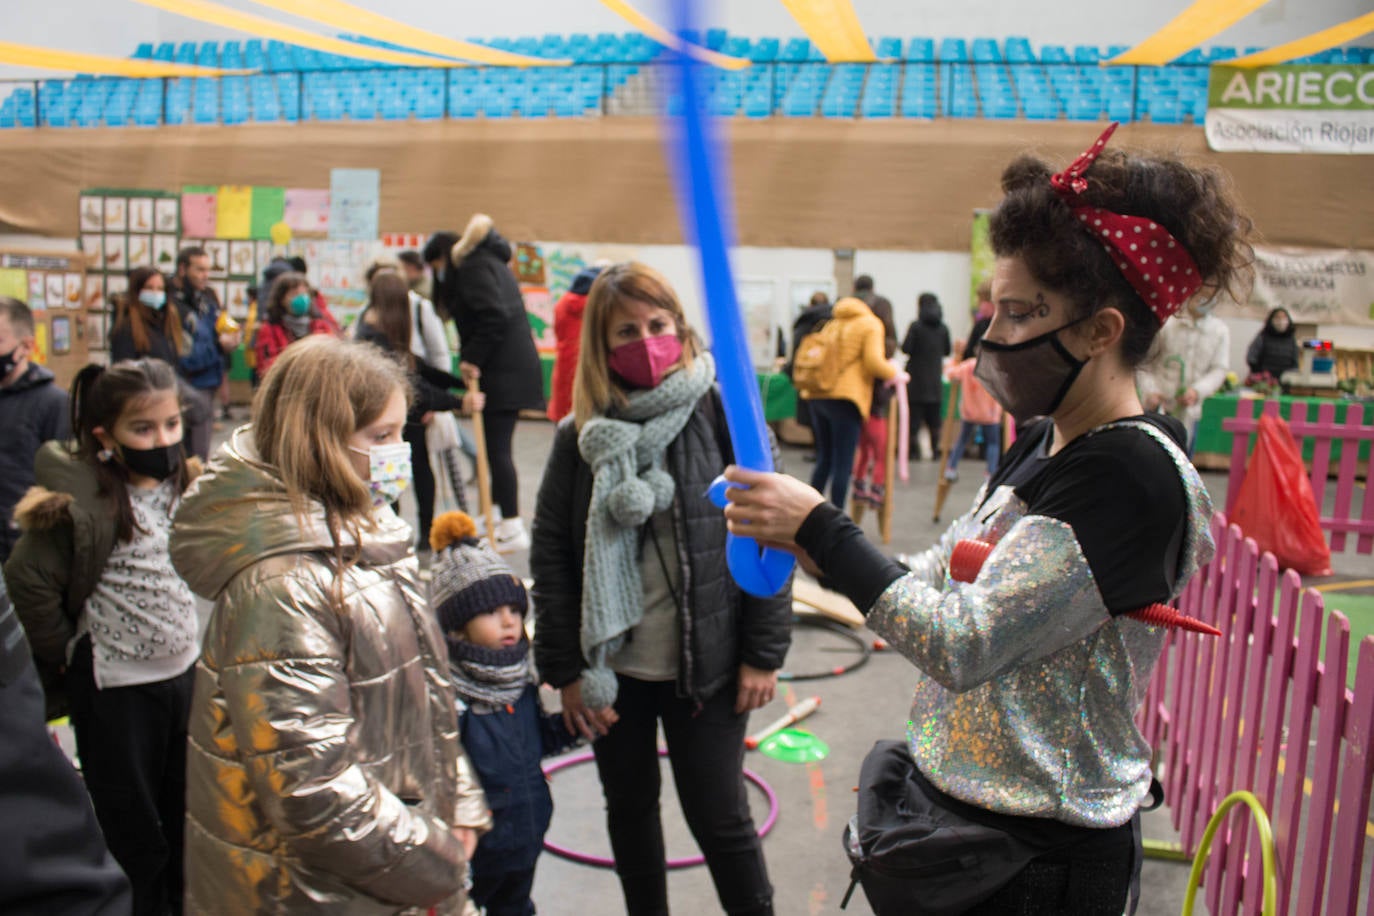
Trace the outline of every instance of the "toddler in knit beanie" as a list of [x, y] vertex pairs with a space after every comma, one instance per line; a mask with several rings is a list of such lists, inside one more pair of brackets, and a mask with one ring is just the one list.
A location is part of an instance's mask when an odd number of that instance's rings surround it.
[[449, 512], [435, 519], [429, 536], [433, 551], [431, 602], [448, 644], [451, 673], [459, 700], [457, 712], [462, 743], [493, 806], [493, 829], [481, 838], [472, 860], [471, 900], [488, 913], [534, 913], [529, 897], [535, 866], [552, 813], [552, 800], [540, 761], [575, 744], [560, 715], [544, 712], [529, 657], [530, 646], [523, 627], [529, 599], [521, 581], [487, 543], [477, 538], [475, 522], [463, 512]]
[[498, 706], [513, 704], [533, 681], [529, 665], [529, 644], [524, 631], [524, 617], [528, 608], [528, 595], [522, 582], [485, 541], [478, 539], [474, 520], [463, 512], [448, 512], [435, 519], [429, 536], [434, 555], [431, 571], [431, 602], [448, 644], [450, 661], [459, 695], [467, 702]]

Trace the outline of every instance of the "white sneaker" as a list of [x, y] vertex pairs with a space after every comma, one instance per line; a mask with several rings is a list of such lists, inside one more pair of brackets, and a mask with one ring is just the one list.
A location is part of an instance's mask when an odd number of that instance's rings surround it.
[[530, 536], [521, 518], [517, 517], [509, 519], [504, 519], [497, 524], [495, 542], [497, 552], [501, 554], [508, 554], [530, 549], [531, 543]]
[[[471, 515], [476, 528], [476, 535], [479, 539], [486, 537], [486, 523], [484, 515], [474, 507], [473, 510], [475, 514]], [[498, 507], [493, 507], [493, 520], [497, 524], [499, 532], [499, 526], [503, 519], [502, 513]]]

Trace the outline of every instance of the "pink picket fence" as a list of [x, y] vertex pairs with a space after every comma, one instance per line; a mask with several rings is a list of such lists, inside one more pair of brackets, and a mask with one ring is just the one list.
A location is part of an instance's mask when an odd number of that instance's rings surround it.
[[[1320, 516], [1320, 526], [1328, 532], [1331, 549], [1339, 553], [1346, 549], [1347, 535], [1357, 534], [1357, 551], [1362, 554], [1374, 553], [1374, 499], [1368, 495], [1368, 485], [1374, 478], [1374, 425], [1361, 422], [1363, 407], [1357, 404], [1348, 405], [1345, 420], [1338, 423], [1335, 418], [1336, 406], [1332, 401], [1306, 407], [1306, 416], [1296, 416], [1304, 407], [1300, 402], [1292, 406], [1295, 413], [1288, 421], [1289, 428], [1299, 441], [1312, 440], [1313, 449], [1310, 471], [1311, 486], [1320, 513], [1330, 481], [1332, 461], [1338, 460], [1332, 514]], [[1222, 421], [1223, 430], [1232, 434], [1232, 450], [1225, 511], [1231, 515], [1244, 478], [1252, 434], [1258, 430], [1260, 415], [1279, 416], [1279, 403], [1273, 400], [1255, 400], [1251, 416], [1238, 415]], [[1354, 496], [1358, 488], [1357, 477], [1362, 469], [1365, 483], [1362, 507], [1354, 505]], [[1333, 459], [1333, 443], [1340, 443], [1338, 459]], [[1366, 452], [1364, 467], [1360, 467], [1360, 454], [1362, 447]]]
[[[1222, 799], [1235, 790], [1250, 790], [1261, 800], [1274, 826], [1281, 914], [1357, 914], [1363, 888], [1365, 916], [1374, 916], [1374, 879], [1363, 864], [1374, 772], [1374, 636], [1360, 644], [1353, 690], [1347, 688], [1350, 627], [1343, 614], [1325, 611], [1320, 593], [1302, 587], [1296, 572], [1280, 572], [1275, 559], [1218, 514], [1212, 523], [1218, 550], [1215, 560], [1191, 581], [1179, 602], [1180, 609], [1223, 630], [1217, 639], [1172, 630], [1140, 714], [1141, 728], [1156, 750], [1157, 770], [1173, 822], [1187, 854], [1194, 854], [1209, 817]], [[1212, 914], [1259, 913], [1262, 893], [1261, 856], [1256, 833], [1244, 819], [1233, 818], [1215, 839], [1204, 880], [1207, 906]]]

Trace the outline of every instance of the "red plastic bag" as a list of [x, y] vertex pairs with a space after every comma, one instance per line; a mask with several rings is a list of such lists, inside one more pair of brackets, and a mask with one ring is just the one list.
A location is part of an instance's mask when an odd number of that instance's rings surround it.
[[1281, 567], [1289, 567], [1303, 575], [1328, 576], [1332, 574], [1329, 548], [1319, 524], [1319, 514], [1310, 482], [1297, 445], [1286, 422], [1278, 417], [1263, 415], [1260, 419], [1257, 443], [1230, 519], [1263, 550], [1273, 552]]

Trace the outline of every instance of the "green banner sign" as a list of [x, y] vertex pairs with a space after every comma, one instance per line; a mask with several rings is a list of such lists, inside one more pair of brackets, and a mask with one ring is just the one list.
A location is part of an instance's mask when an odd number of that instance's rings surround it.
[[1228, 151], [1374, 154], [1374, 66], [1312, 65], [1286, 65], [1250, 69], [1217, 65], [1211, 68], [1206, 133], [1212, 149]]

